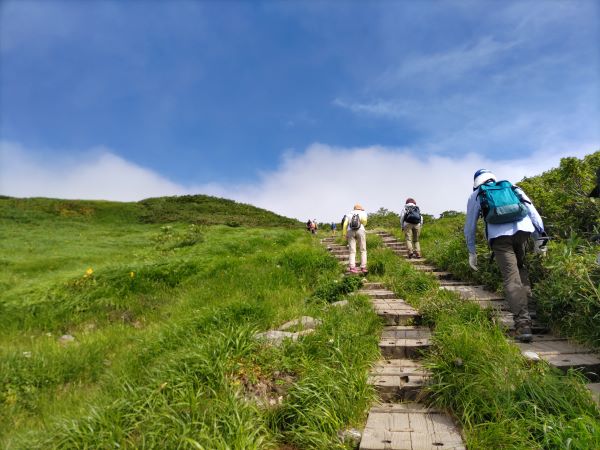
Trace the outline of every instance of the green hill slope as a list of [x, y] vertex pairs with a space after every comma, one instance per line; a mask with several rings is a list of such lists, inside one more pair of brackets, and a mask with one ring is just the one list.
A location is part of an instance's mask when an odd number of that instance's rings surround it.
[[[352, 298], [348, 309], [328, 308], [316, 301], [306, 302], [317, 287], [329, 293], [337, 286], [340, 266], [301, 225], [294, 221], [251, 206], [203, 196], [151, 199], [137, 203], [4, 198], [0, 200], [0, 421], [0, 448], [16, 449], [79, 448], [311, 448], [336, 448], [338, 429], [359, 421], [372, 396], [365, 370], [377, 356], [377, 318], [364, 298]], [[304, 314], [320, 319], [323, 323], [312, 335], [281, 347], [268, 346], [253, 337], [256, 332], [269, 330]]]
[[269, 227], [277, 226], [290, 227], [299, 225], [298, 221], [274, 213], [270, 211], [230, 200], [203, 195], [188, 195], [182, 196], [151, 198], [136, 202], [120, 202], [85, 200], [67, 200], [43, 198], [22, 198], [0, 197], [0, 221], [8, 221], [12, 223], [27, 223], [59, 219], [106, 223], [160, 223], [181, 222], [206, 225], [252, 226]]

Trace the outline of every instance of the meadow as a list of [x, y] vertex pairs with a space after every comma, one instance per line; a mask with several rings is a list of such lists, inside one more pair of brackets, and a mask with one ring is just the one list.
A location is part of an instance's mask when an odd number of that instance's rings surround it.
[[[351, 294], [360, 286], [357, 277], [343, 278], [339, 264], [299, 222], [251, 206], [203, 196], [152, 199], [135, 203], [0, 198], [0, 447], [11, 449], [86, 448], [317, 449], [354, 448], [339, 433], [352, 427], [361, 429], [375, 394], [367, 382], [368, 367], [380, 357], [377, 337], [382, 326], [365, 297]], [[421, 311], [425, 323], [433, 329], [433, 348], [424, 362], [433, 374], [424, 401], [448, 412], [460, 423], [468, 449], [600, 449], [600, 414], [579, 373], [562, 374], [544, 363], [531, 364], [507, 341], [492, 312], [461, 300], [455, 293], [439, 289], [437, 281], [383, 247], [380, 237], [369, 235], [369, 280], [382, 282]], [[541, 313], [555, 331], [597, 347], [600, 337], [598, 298], [600, 273], [595, 263], [598, 204], [585, 196], [599, 152], [582, 161], [569, 159], [551, 172], [523, 181], [553, 236], [547, 257], [532, 256], [528, 260]], [[464, 215], [449, 210], [437, 219], [427, 216], [422, 236], [423, 253], [432, 262], [462, 278], [500, 289], [500, 278], [479, 230], [480, 271], [469, 270], [462, 231]], [[322, 320], [314, 333], [275, 347], [255, 338], [255, 334], [304, 315]], [[370, 216], [369, 228], [382, 227], [399, 236], [397, 215], [383, 208]], [[566, 220], [562, 211], [554, 207], [556, 201], [573, 202], [570, 209], [579, 211], [578, 220]], [[576, 192], [564, 193], [574, 172], [583, 180]], [[344, 308], [330, 306], [341, 298], [350, 302]]]
[[[167, 225], [139, 220], [138, 204], [2, 199], [1, 283], [0, 322], [0, 440], [2, 448], [284, 448], [347, 448], [336, 432], [360, 423], [374, 394], [366, 382], [366, 368], [378, 355], [376, 334], [380, 324], [364, 298], [352, 297], [347, 308], [330, 307], [328, 303], [340, 297], [341, 273], [337, 262], [303, 228], [241, 226], [245, 220], [256, 221], [257, 217], [228, 216], [229, 226], [177, 222]], [[255, 339], [254, 334], [303, 315], [323, 320], [315, 333], [277, 348]]]

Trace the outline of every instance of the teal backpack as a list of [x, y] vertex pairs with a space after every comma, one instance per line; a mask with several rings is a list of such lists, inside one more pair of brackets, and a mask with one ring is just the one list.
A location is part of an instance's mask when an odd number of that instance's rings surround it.
[[488, 224], [499, 224], [519, 221], [528, 215], [528, 209], [521, 197], [514, 192], [516, 188], [508, 181], [489, 182], [480, 186], [478, 195], [481, 207], [482, 216]]

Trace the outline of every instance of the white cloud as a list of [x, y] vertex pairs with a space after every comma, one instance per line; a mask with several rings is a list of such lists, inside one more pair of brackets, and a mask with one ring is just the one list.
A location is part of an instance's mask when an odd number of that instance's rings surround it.
[[117, 156], [109, 149], [100, 147], [87, 151], [82, 159], [76, 160], [60, 157], [49, 160], [15, 143], [0, 142], [0, 194], [21, 197], [39, 196], [74, 199], [98, 199], [128, 201], [137, 200], [151, 196], [176, 195], [187, 193], [184, 188], [149, 170], [127, 161]]
[[[33, 153], [14, 143], [0, 143], [0, 194], [20, 197], [39, 196], [65, 198], [106, 199], [127, 201], [138, 200], [152, 196], [177, 195], [200, 193], [228, 198], [262, 207], [287, 216], [303, 220], [314, 217], [323, 221], [337, 220], [357, 202], [361, 202], [368, 212], [373, 212], [382, 207], [398, 212], [408, 196], [415, 198], [424, 212], [436, 215], [446, 210], [464, 210], [471, 187], [473, 172], [484, 167], [494, 171], [499, 178], [517, 181], [526, 176], [536, 175], [557, 165], [563, 156], [582, 156], [599, 149], [591, 145], [567, 145], [518, 160], [493, 161], [481, 155], [470, 153], [459, 157], [433, 156], [420, 157], [418, 150], [380, 147], [341, 148], [315, 143], [301, 153], [285, 153], [278, 168], [274, 171], [262, 173], [256, 183], [235, 186], [210, 183], [198, 186], [186, 186], [172, 182], [158, 174], [120, 158], [106, 148], [94, 149], [83, 162], [56, 160], [48, 164], [35, 157]], [[571, 148], [585, 149], [574, 153]]]

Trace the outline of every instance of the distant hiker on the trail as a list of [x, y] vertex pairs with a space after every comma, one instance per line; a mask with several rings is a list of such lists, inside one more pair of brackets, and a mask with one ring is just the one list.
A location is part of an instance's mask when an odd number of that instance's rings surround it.
[[531, 291], [527, 272], [524, 262], [527, 240], [533, 233], [536, 252], [545, 253], [548, 238], [544, 230], [542, 219], [531, 201], [521, 189], [507, 181], [496, 181], [496, 176], [488, 170], [481, 169], [474, 173], [473, 191], [468, 200], [464, 232], [469, 253], [469, 264], [473, 270], [477, 270], [477, 257], [475, 243], [477, 221], [480, 215], [484, 218], [486, 225], [486, 237], [502, 274], [505, 295], [514, 316], [515, 328], [514, 338], [525, 343], [532, 341], [531, 320], [528, 308], [528, 297]]
[[313, 222], [313, 228], [312, 230], [313, 234], [316, 234], [318, 229], [318, 223], [316, 219], [313, 219], [312, 224]]
[[312, 231], [312, 220], [309, 219], [306, 224], [307, 231], [310, 232]]
[[[349, 259], [349, 272], [354, 273], [367, 273], [367, 259], [366, 236], [365, 227], [367, 223], [367, 215], [360, 204], [355, 204], [353, 210], [345, 216], [342, 225], [342, 235], [347, 238], [350, 250]], [[361, 263], [360, 270], [356, 268], [356, 241], [358, 241], [361, 257]]]
[[331, 225], [332, 236], [335, 236], [337, 231], [337, 224], [334, 222], [332, 222]]
[[408, 258], [420, 258], [421, 256], [419, 238], [423, 222], [423, 218], [417, 205], [415, 200], [412, 198], [406, 198], [405, 207], [401, 213], [400, 220], [402, 230], [405, 232], [406, 242], [408, 250]]

